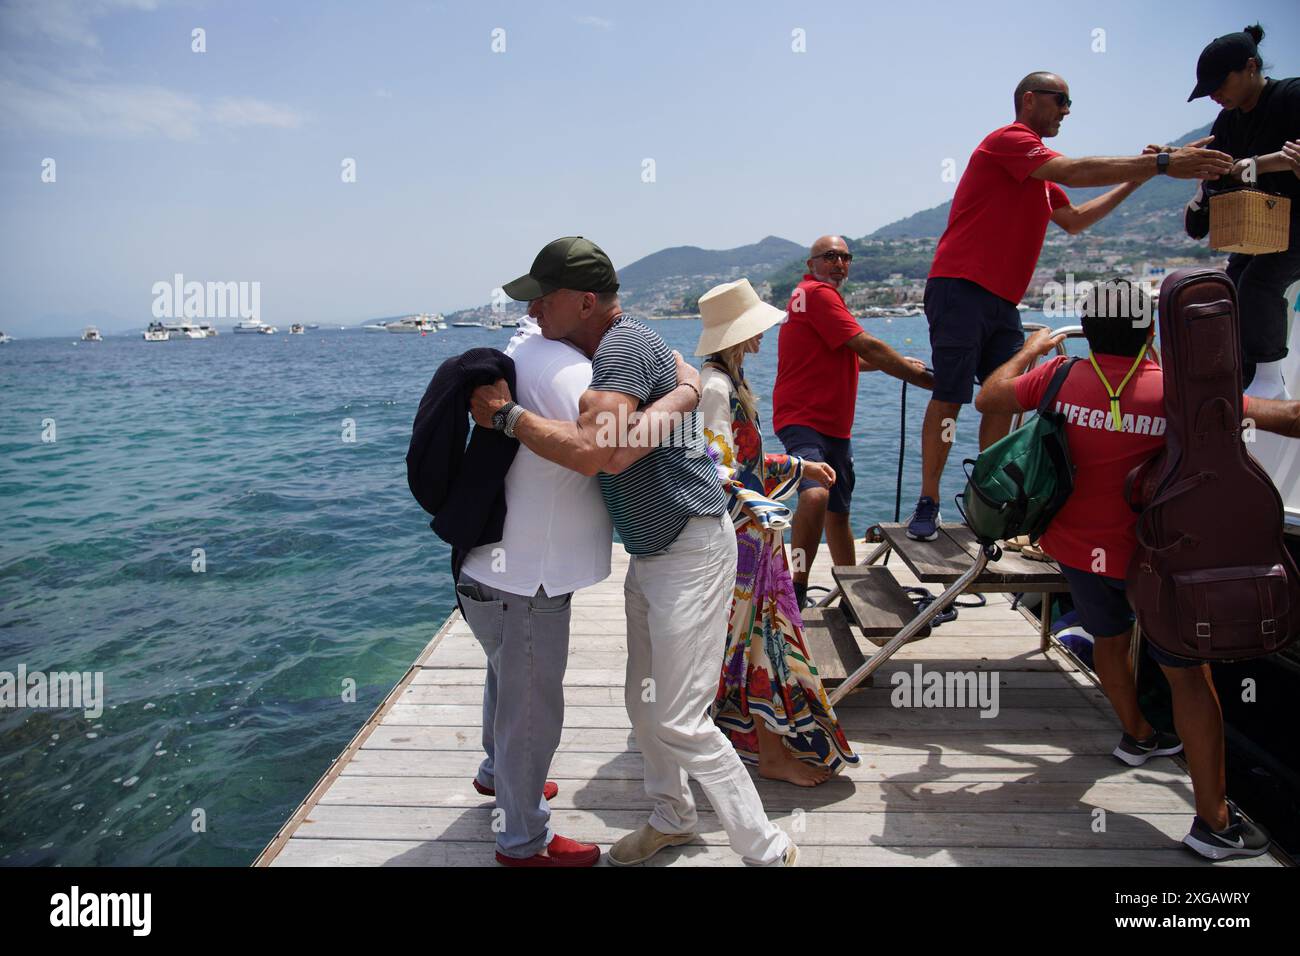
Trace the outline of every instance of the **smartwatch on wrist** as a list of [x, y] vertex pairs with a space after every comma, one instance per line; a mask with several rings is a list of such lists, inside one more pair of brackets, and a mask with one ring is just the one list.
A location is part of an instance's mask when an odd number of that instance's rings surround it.
[[499, 408], [492, 416], [493, 427], [495, 431], [506, 433], [511, 411], [519, 406], [514, 401], [508, 401]]
[[1156, 155], [1157, 174], [1167, 174], [1170, 161], [1170, 154], [1167, 152], [1161, 152]]

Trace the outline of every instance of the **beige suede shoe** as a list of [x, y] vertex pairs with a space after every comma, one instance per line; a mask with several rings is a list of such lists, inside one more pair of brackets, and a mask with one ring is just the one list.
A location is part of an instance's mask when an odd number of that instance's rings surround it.
[[696, 833], [669, 834], [660, 832], [647, 823], [642, 825], [636, 830], [617, 841], [609, 850], [607, 856], [611, 865], [628, 866], [645, 862], [665, 847], [685, 845], [696, 839]]

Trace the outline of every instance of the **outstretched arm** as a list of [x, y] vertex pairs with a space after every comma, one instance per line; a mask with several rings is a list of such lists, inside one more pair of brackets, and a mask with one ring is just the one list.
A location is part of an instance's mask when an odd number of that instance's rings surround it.
[[883, 371], [892, 376], [926, 389], [933, 388], [933, 375], [926, 371], [924, 363], [917, 359], [904, 357], [883, 341], [865, 332], [859, 332], [846, 342], [846, 346], [852, 350], [859, 356], [860, 368], [868, 367]]
[[[1050, 181], [1067, 186], [1097, 186], [1144, 182], [1158, 173], [1156, 152], [1145, 152], [1141, 155], [1130, 157], [1091, 157], [1075, 158], [1057, 156], [1040, 165], [1029, 174], [1035, 178]], [[1213, 179], [1230, 172], [1233, 167], [1233, 157], [1220, 151], [1203, 148], [1213, 137], [1206, 137], [1169, 152], [1168, 176], [1182, 179]]]
[[1300, 437], [1300, 401], [1267, 399], [1250, 396], [1247, 417], [1252, 420], [1258, 429], [1292, 438]]

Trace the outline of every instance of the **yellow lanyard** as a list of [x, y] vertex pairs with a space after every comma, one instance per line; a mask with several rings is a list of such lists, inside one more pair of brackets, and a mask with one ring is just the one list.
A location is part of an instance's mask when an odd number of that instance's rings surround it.
[[1147, 347], [1145, 343], [1137, 355], [1131, 367], [1120, 383], [1118, 387], [1113, 389], [1098, 363], [1094, 355], [1090, 350], [1089, 359], [1109, 397], [1112, 424], [1115, 431], [1122, 431], [1122, 421], [1119, 400], [1120, 395], [1135, 372], [1145, 355]]

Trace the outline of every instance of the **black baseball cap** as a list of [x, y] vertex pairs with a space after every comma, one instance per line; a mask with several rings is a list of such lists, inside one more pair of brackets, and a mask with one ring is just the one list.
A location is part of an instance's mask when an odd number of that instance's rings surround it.
[[502, 290], [511, 298], [518, 301], [529, 301], [561, 288], [600, 293], [616, 292], [619, 287], [617, 276], [611, 261], [604, 251], [591, 240], [578, 236], [560, 238], [549, 243], [539, 252], [528, 273], [506, 284]]
[[1259, 58], [1260, 54], [1254, 39], [1245, 32], [1237, 32], [1215, 38], [1202, 50], [1197, 65], [1197, 84], [1188, 98], [1188, 102], [1212, 94], [1222, 86], [1229, 73], [1242, 69], [1250, 58]]

